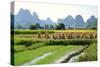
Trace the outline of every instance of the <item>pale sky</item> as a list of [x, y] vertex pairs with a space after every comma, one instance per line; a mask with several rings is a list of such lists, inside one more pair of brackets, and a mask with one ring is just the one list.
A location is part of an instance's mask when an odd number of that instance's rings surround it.
[[54, 21], [56, 22], [58, 18], [64, 18], [68, 16], [69, 15], [71, 15], [75, 18], [76, 15], [82, 15], [82, 16], [84, 19], [85, 22], [91, 15], [95, 15], [93, 16], [97, 17], [97, 7], [95, 6], [91, 6], [77, 5], [71, 5], [59, 4], [55, 4], [41, 3], [26, 2], [15, 2], [15, 16], [17, 14], [20, 9], [20, 8], [27, 9], [31, 12], [31, 14], [34, 12], [36, 12], [41, 20], [42, 18], [43, 20], [48, 18], [49, 17]]

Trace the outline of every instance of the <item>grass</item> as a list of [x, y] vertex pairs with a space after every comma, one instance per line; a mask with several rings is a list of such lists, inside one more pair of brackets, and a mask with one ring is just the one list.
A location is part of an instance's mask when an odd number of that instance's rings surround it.
[[[41, 33], [42, 34], [46, 32], [49, 33], [54, 33], [56, 31], [52, 30], [14, 30], [14, 33], [17, 34], [34, 34]], [[13, 32], [13, 31], [12, 30], [12, 32]]]
[[37, 57], [42, 55], [48, 52], [50, 52], [54, 50], [62, 47], [63, 46], [43, 46], [45, 47], [41, 47], [34, 50], [29, 50], [21, 52], [15, 53], [14, 54], [14, 65], [19, 65], [30, 61]]
[[84, 46], [79, 46], [71, 45], [67, 45], [69, 46], [65, 46], [55, 51], [55, 53], [53, 53], [53, 54], [48, 56], [41, 60], [36, 63], [39, 64], [45, 64], [52, 63], [59, 58], [63, 56], [69, 52], [74, 51]]
[[[69, 45], [73, 45], [73, 44], [78, 46], [79, 45], [91, 44], [92, 42], [96, 42], [96, 40], [86, 40], [82, 39], [84, 40], [80, 39], [82, 40], [76, 39], [77, 40], [74, 39], [70, 40], [72, 39], [68, 40], [39, 40], [33, 41], [35, 40], [31, 41], [33, 40], [21, 40], [17, 41], [16, 39], [16, 42], [14, 46], [14, 50], [15, 52], [19, 52], [27, 50], [30, 50], [37, 49], [37, 48], [49, 45], [66, 45], [64, 46], [71, 44]], [[12, 48], [13, 50], [13, 47]]]
[[50, 40], [52, 39], [46, 40], [47, 39], [43, 40], [44, 39], [39, 40], [35, 40], [25, 39], [26, 38], [22, 39], [18, 38], [17, 40], [16, 38], [14, 44], [17, 45], [27, 45], [27, 44], [31, 45], [37, 43], [47, 43], [49, 45], [61, 45], [61, 44], [65, 45], [69, 44], [67, 45], [72, 44], [73, 46], [73, 44], [77, 45], [80, 44], [84, 44], [82, 45], [86, 44], [89, 44], [93, 42], [96, 42], [96, 39], [61, 39], [57, 40], [59, 39], [55, 40]]
[[19, 52], [27, 50], [32, 50], [46, 45], [43, 43], [36, 43], [29, 46], [23, 45], [16, 45], [14, 46], [14, 50], [15, 52]]
[[[95, 60], [97, 59], [96, 55], [97, 55], [96, 47], [95, 43], [93, 44], [90, 43], [95, 42], [96, 42], [96, 39], [72, 39], [74, 38], [70, 39], [45, 39], [46, 38], [42, 39], [36, 39], [38, 35], [36, 34], [40, 34], [49, 33], [51, 36], [51, 34], [56, 32], [57, 34], [55, 35], [57, 35], [59, 31], [59, 33], [66, 32], [84, 32], [82, 33], [87, 32], [96, 32], [96, 30], [89, 30], [91, 29], [85, 30], [77, 30], [79, 29], [72, 30], [68, 29], [70, 30], [15, 30], [14, 33], [15, 31], [14, 36], [14, 41], [12, 38], [13, 45], [12, 43], [11, 49], [15, 50], [14, 51], [14, 53], [12, 50], [12, 55], [14, 55], [14, 59], [13, 57], [10, 59], [14, 60], [10, 62], [14, 63], [14, 65], [20, 65], [30, 61], [38, 57], [43, 55], [44, 54], [48, 52], [54, 52], [53, 54], [46, 57], [37, 62], [37, 64], [42, 64], [53, 63], [53, 62], [67, 53], [78, 49], [84, 46], [86, 44], [92, 44], [89, 47], [89, 48], [84, 51], [85, 53], [85, 55], [80, 57], [81, 58], [80, 61], [86, 60], [87, 62], [87, 59], [91, 60]], [[14, 49], [13, 47], [14, 45]]]
[[[49, 33], [62, 32], [96, 32], [96, 30], [86, 29], [69, 29], [65, 30], [14, 30], [15, 34], [34, 34], [41, 33], [41, 34], [45, 33]], [[12, 32], [13, 32], [13, 31], [12, 30]]]
[[96, 43], [92, 43], [84, 52], [85, 54], [79, 57], [78, 61], [96, 61], [97, 59], [97, 44]]
[[14, 51], [17, 52], [26, 50], [26, 47], [23, 45], [15, 45], [14, 47]]

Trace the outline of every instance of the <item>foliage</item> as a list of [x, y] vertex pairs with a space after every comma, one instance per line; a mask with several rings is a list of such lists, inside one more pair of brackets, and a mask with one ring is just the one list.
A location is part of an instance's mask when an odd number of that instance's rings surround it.
[[[78, 49], [82, 48], [84, 46], [79, 46], [71, 45], [67, 45], [69, 46], [65, 46], [61, 48], [54, 51], [54, 53], [48, 56], [43, 59], [42, 59], [36, 63], [39, 64], [45, 64], [52, 63], [58, 59], [59, 58], [65, 55], [70, 52], [75, 51]], [[52, 59], [51, 60], [51, 58], [52, 58]]]
[[79, 57], [78, 61], [93, 61], [97, 60], [97, 44], [95, 43], [94, 43], [90, 44], [90, 45], [84, 52], [85, 54]]
[[[14, 30], [14, 33], [17, 34], [35, 34], [42, 33], [40, 34], [47, 33], [54, 33], [56, 31], [52, 30]], [[12, 31], [13, 33], [13, 30]]]
[[[97, 39], [97, 35], [95, 30], [12, 30], [13, 33], [14, 31], [14, 37], [12, 37], [11, 42], [12, 43], [11, 48], [13, 50], [12, 53], [14, 55], [11, 55], [12, 59], [14, 59], [11, 63], [15, 65], [18, 65], [23, 64], [32, 60], [49, 52], [55, 52], [51, 55], [50, 55], [39, 61], [36, 63], [39, 64], [50, 63], [54, 61], [60, 57], [64, 55], [68, 52], [76, 50], [84, 46], [85, 45], [90, 45], [88, 49], [86, 50], [85, 50], [87, 59], [89, 56], [89, 59], [93, 60], [95, 59], [90, 59], [95, 57], [96, 59], [96, 55], [95, 52], [96, 54], [95, 48], [96, 48], [95, 46], [91, 46], [94, 42], [96, 43], [97, 42], [96, 37]], [[93, 55], [91, 58], [90, 55]], [[90, 54], [88, 57], [88, 53]], [[94, 54], [91, 53], [93, 52]]]
[[[29, 50], [21, 52], [19, 52], [14, 54], [14, 59], [13, 57], [14, 61], [14, 65], [19, 65], [30, 61], [33, 60], [33, 59], [38, 57], [48, 52], [50, 52], [63, 46], [44, 46], [46, 47], [41, 47], [35, 50]], [[13, 63], [13, 62], [12, 61], [12, 63]]]
[[33, 30], [37, 29], [36, 28], [36, 25], [34, 24], [32, 25], [30, 25], [30, 29]]
[[96, 40], [86, 40], [88, 39], [84, 40], [85, 39], [81, 40], [83, 39], [78, 39], [74, 40], [76, 39], [72, 39], [70, 40], [51, 40], [47, 42], [47, 45], [66, 45], [64, 46], [69, 45], [86, 45], [87, 44], [88, 45], [92, 43], [92, 42], [96, 42]]
[[[16, 42], [14, 48], [14, 50], [12, 45], [12, 49], [16, 52], [20, 52], [28, 50], [33, 50], [41, 47], [53, 45], [61, 45], [65, 46], [70, 45], [78, 45], [76, 46], [83, 45], [88, 45], [92, 43], [92, 42], [96, 42], [96, 40], [77, 40], [71, 39], [73, 40], [47, 40], [49, 41], [43, 40], [44, 41], [40, 40], [34, 40], [36, 41], [32, 40], [34, 41], [30, 40], [21, 40]], [[29, 45], [29, 43], [30, 43], [30, 44]]]
[[56, 30], [64, 30], [65, 29], [65, 25], [63, 23], [59, 23], [56, 27]]

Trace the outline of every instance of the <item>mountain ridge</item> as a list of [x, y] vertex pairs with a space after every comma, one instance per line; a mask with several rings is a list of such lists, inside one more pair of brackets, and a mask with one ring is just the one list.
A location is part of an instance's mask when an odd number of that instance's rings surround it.
[[[96, 25], [94, 22], [98, 23], [97, 22], [96, 20], [98, 19], [96, 17], [92, 15], [92, 17], [91, 15], [89, 19], [88, 17], [86, 24], [82, 16], [80, 15], [76, 15], [74, 19], [71, 15], [69, 15], [62, 19], [63, 18], [58, 18], [56, 23], [53, 21], [52, 21], [50, 17], [47, 17], [47, 19], [43, 20], [39, 18], [39, 15], [35, 12], [34, 11], [32, 15], [28, 9], [23, 9], [22, 7], [16, 15], [14, 15], [14, 19], [15, 19], [13, 23], [14, 23], [15, 28], [19, 25], [20, 25], [26, 28], [30, 28], [28, 27], [32, 24], [38, 24], [36, 23], [40, 24], [40, 26], [44, 27], [46, 25], [53, 25], [57, 23], [63, 23], [65, 26], [65, 28], [88, 28], [95, 27], [97, 26], [93, 26], [94, 23]], [[92, 23], [92, 26], [91, 24]], [[89, 26], [91, 27], [88, 27]]]

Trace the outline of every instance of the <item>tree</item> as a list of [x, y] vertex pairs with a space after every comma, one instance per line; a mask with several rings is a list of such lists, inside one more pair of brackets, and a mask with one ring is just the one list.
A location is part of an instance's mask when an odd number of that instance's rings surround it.
[[54, 29], [53, 25], [50, 24], [50, 29]]
[[30, 25], [30, 29], [33, 30], [37, 29], [36, 28], [36, 26], [37, 25], [34, 24]]
[[59, 23], [56, 27], [56, 30], [64, 30], [65, 29], [65, 25], [63, 23]]
[[36, 23], [36, 29], [40, 29], [41, 27], [39, 23]]
[[49, 25], [45, 25], [45, 29], [49, 29]]

